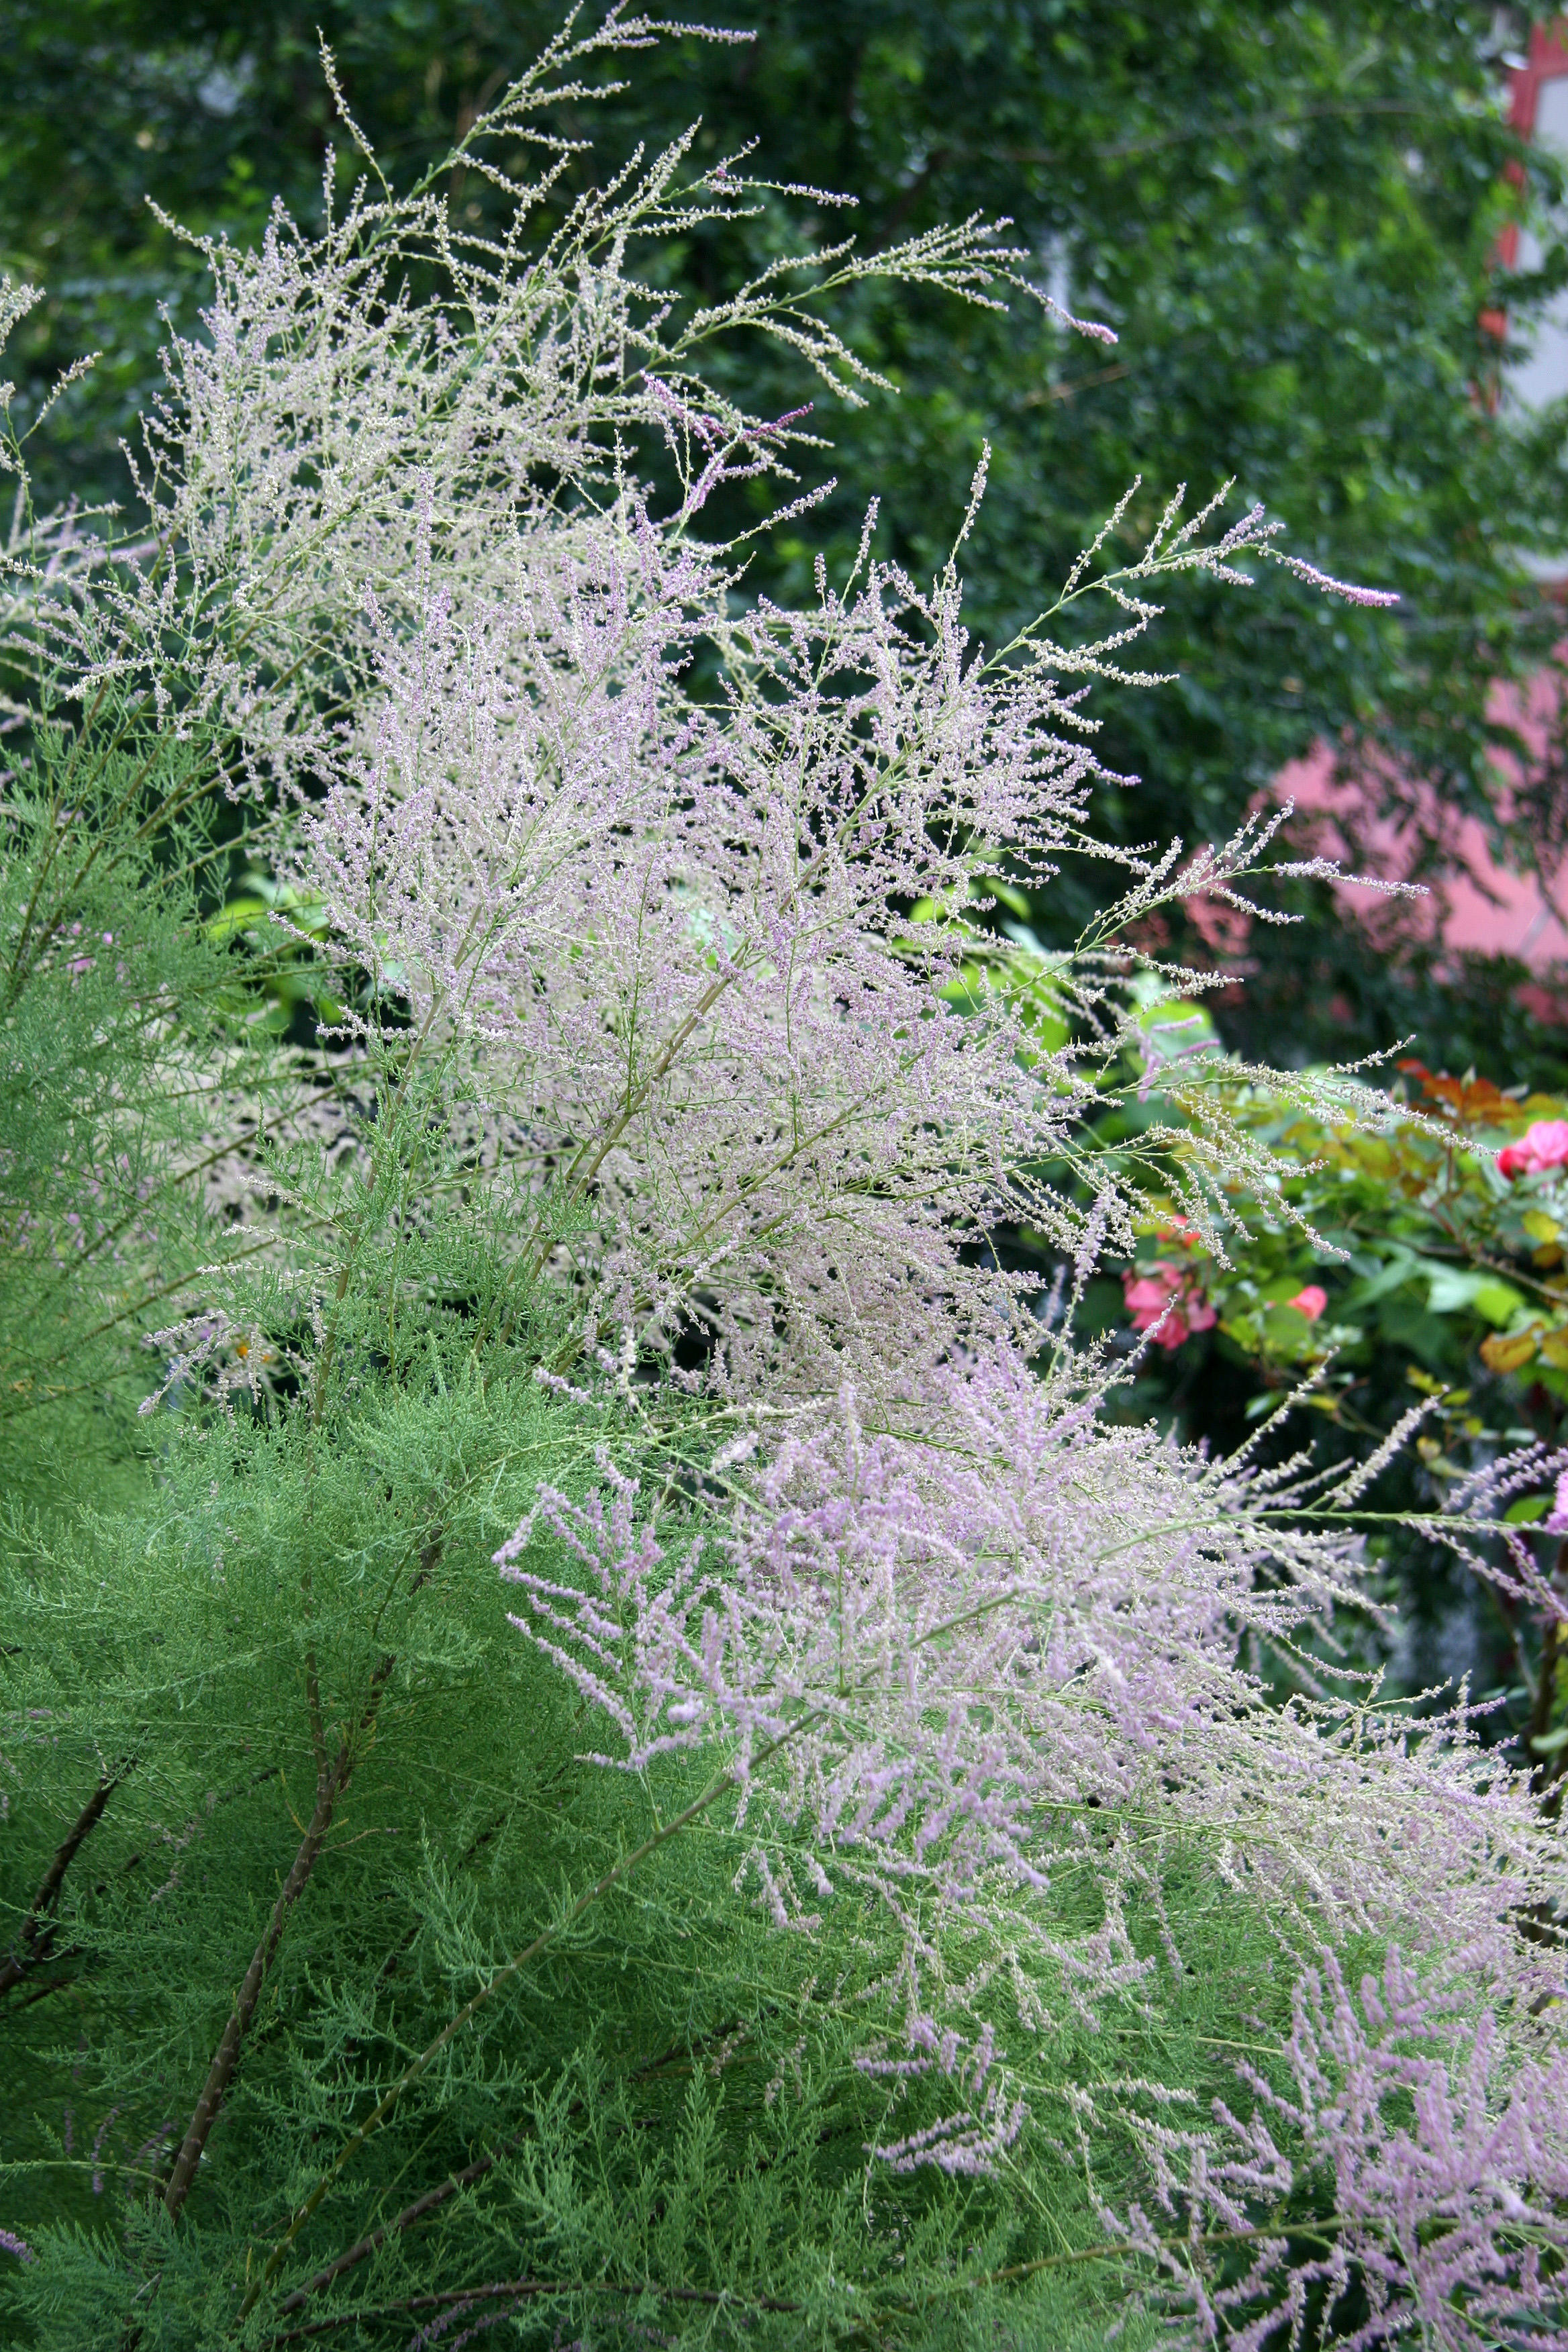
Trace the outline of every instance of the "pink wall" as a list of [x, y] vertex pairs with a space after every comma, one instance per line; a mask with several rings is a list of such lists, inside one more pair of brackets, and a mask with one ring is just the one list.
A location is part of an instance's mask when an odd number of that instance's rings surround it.
[[[1515, 873], [1493, 857], [1479, 822], [1446, 812], [1434, 793], [1416, 789], [1415, 814], [1403, 817], [1365, 814], [1384, 799], [1374, 777], [1334, 782], [1332, 753], [1326, 744], [1280, 771], [1271, 794], [1277, 803], [1293, 801], [1300, 814], [1289, 829], [1294, 841], [1348, 864], [1347, 837], [1335, 819], [1356, 820], [1352, 828], [1363, 845], [1364, 870], [1384, 880], [1404, 880], [1415, 866], [1423, 837], [1441, 843], [1444, 871], [1421, 902], [1397, 901], [1346, 883], [1336, 891], [1347, 912], [1379, 933], [1394, 915], [1401, 927], [1441, 939], [1456, 950], [1515, 957], [1536, 969], [1568, 966], [1568, 862], [1541, 879]], [[1525, 693], [1501, 686], [1494, 690], [1492, 717], [1514, 729], [1529, 747], [1542, 756], [1558, 698], [1554, 680], [1539, 677]], [[1506, 797], [1509, 761], [1499, 756]]]

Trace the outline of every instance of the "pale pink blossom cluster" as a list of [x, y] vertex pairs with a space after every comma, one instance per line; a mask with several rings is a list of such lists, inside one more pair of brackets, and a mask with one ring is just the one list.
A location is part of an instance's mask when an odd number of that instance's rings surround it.
[[[1097, 1079], [1136, 1032], [1129, 990], [1136, 958], [1094, 950], [1054, 968], [1049, 986], [1078, 1028], [1071, 1045], [1046, 1050], [1038, 1036], [1037, 954], [992, 936], [977, 979], [973, 908], [1003, 876], [1045, 887], [1063, 849], [1085, 840], [1088, 787], [1101, 773], [1089, 741], [1081, 678], [1104, 666], [1032, 632], [995, 656], [970, 643], [952, 566], [924, 589], [869, 552], [800, 613], [762, 603], [734, 618], [730, 570], [628, 492], [613, 509], [517, 540], [507, 592], [483, 600], [446, 584], [429, 533], [416, 542], [419, 578], [395, 612], [369, 594], [363, 627], [374, 680], [361, 725], [321, 761], [329, 785], [300, 805], [290, 873], [322, 908], [333, 952], [406, 1006], [426, 1060], [444, 1056], [509, 1138], [519, 1259], [573, 1292], [583, 1359], [626, 1339], [666, 1363], [700, 1333], [705, 1387], [731, 1398], [902, 1369], [1020, 1322], [1030, 1286], [1003, 1270], [986, 1239], [1003, 1223], [1026, 1225], [1068, 1253], [1133, 1244], [1134, 1197], [1103, 1161], [1087, 1206], [1042, 1171], [1068, 1158]], [[1128, 919], [1200, 875], [1209, 891], [1249, 870], [1264, 843], [1254, 827], [1181, 876], [1162, 860], [1127, 895]], [[1194, 1122], [1187, 1173], [1224, 1161], [1234, 1139]], [[704, 646], [724, 656], [719, 688], [699, 698], [684, 677]], [[1187, 1290], [1170, 1331], [1205, 1328], [1213, 1312]], [[1222, 572], [1234, 561], [1234, 530], [1211, 552]]]
[[[1043, 1380], [1004, 1347], [930, 1375], [879, 1427], [868, 1427], [849, 1390], [770, 1439], [742, 1438], [710, 1460], [710, 1509], [658, 1517], [605, 1449], [598, 1488], [576, 1502], [549, 1487], [496, 1559], [515, 1596], [513, 1622], [571, 1679], [607, 1736], [596, 1760], [635, 1773], [668, 1754], [708, 1758], [751, 1844], [748, 1875], [779, 1927], [812, 1935], [837, 1906], [876, 1905], [895, 1939], [868, 2065], [885, 2077], [895, 2106], [917, 2082], [951, 2084], [952, 2110], [878, 2144], [888, 2162], [991, 2169], [1028, 2122], [1031, 2038], [1053, 2032], [1064, 2004], [1092, 2023], [1108, 2000], [1143, 1995], [1183, 1955], [1168, 1927], [1163, 1958], [1136, 1947], [1126, 1922], [1131, 1895], [1159, 1906], [1164, 1853], [1198, 1845], [1234, 1899], [1270, 1907], [1286, 1938], [1372, 1933], [1396, 1938], [1428, 1969], [1465, 1959], [1517, 2014], [1562, 1997], [1561, 1952], [1518, 1935], [1519, 1909], [1551, 1906], [1562, 1883], [1557, 1841], [1517, 1777], [1480, 1745], [1464, 1707], [1422, 1724], [1332, 1693], [1279, 1706], [1239, 1662], [1238, 1643], [1289, 1647], [1358, 1588], [1354, 1548], [1342, 1534], [1302, 1529], [1299, 1485], [1180, 1452], [1148, 1429], [1107, 1427], [1091, 1395]], [[1100, 1924], [1070, 1931], [1063, 1899], [1090, 1883]], [[1319, 1499], [1331, 1514], [1355, 1501], [1353, 1472]], [[991, 2003], [1006, 1986], [1014, 2020], [1003, 2049]]]
[[[1557, 1901], [1558, 1836], [1458, 1704], [1413, 1718], [1321, 1659], [1339, 1607], [1369, 1608], [1354, 1526], [1378, 1459], [1336, 1475], [1209, 1462], [1103, 1414], [1104, 1377], [988, 1245], [1010, 1223], [1054, 1242], [1079, 1289], [1103, 1254], [1133, 1255], [1140, 1200], [1080, 1139], [1121, 1055], [1187, 1108], [1183, 1165], [1234, 1172], [1246, 1148], [1205, 1105], [1210, 1055], [1143, 1068], [1126, 929], [1173, 891], [1239, 894], [1268, 846], [1258, 826], [1215, 851], [1151, 859], [1071, 959], [976, 929], [993, 883], [1047, 889], [1062, 852], [1082, 845], [1096, 764], [1086, 694], [1153, 617], [1141, 584], [1193, 564], [1241, 583], [1273, 528], [1252, 513], [1208, 544], [1170, 508], [1140, 562], [1100, 577], [1086, 559], [1063, 596], [1105, 586], [1119, 617], [1111, 639], [1087, 654], [1057, 643], [1048, 614], [1005, 648], [969, 641], [955, 563], [922, 584], [875, 554], [871, 515], [857, 564], [798, 611], [743, 599], [734, 559], [692, 536], [719, 474], [769, 452], [767, 431], [726, 454], [717, 409], [671, 369], [645, 363], [642, 414], [691, 455], [673, 509], [625, 471], [580, 501], [510, 509], [437, 465], [405, 474], [406, 565], [393, 583], [367, 566], [353, 632], [365, 687], [297, 811], [289, 877], [323, 909], [351, 1038], [405, 1070], [421, 1059], [488, 1121], [489, 1198], [521, 1282], [555, 1286], [572, 1328], [539, 1373], [564, 1413], [594, 1405], [604, 1434], [598, 1486], [577, 1496], [549, 1487], [499, 1554], [519, 1627], [577, 1688], [598, 1762], [628, 1772], [688, 1757], [733, 1808], [755, 1899], [782, 1929], [810, 1935], [837, 1906], [871, 1906], [891, 1937], [863, 2056], [890, 2091], [881, 2161], [963, 2171], [995, 2168], [1030, 2124], [1030, 2044], [1062, 2011], [1142, 1997], [1179, 1948], [1151, 1955], [1128, 1925], [1133, 1894], [1161, 1916], [1166, 1853], [1198, 1849], [1234, 1899], [1264, 1906], [1287, 1945], [1363, 1934], [1399, 1942], [1420, 1968], [1488, 1970], [1521, 2013], [1563, 1993], [1562, 1955], [1515, 1925]], [[1215, 1310], [1183, 1273], [1128, 1304], [1157, 1336], [1205, 1328]], [[1533, 1598], [1540, 1576], [1518, 1538], [1495, 1577]], [[914, 2086], [942, 2087], [946, 2112], [893, 2120]], [[1287, 1654], [1302, 1694], [1280, 1705], [1262, 1667]], [[572, 466], [585, 483], [601, 446], [588, 425]], [[1040, 987], [1070, 1036], [1042, 1044]], [[694, 1401], [679, 1433], [658, 1416], [683, 1389]], [[660, 1472], [645, 1491], [615, 1433]], [[1289, 1303], [1312, 1322], [1328, 1302], [1311, 1285]], [[1091, 1887], [1087, 1927], [1058, 1895]], [[1204, 1239], [1201, 1187], [1181, 1207]]]
[[[320, 235], [307, 236], [278, 202], [254, 250], [163, 224], [197, 253], [214, 289], [198, 333], [170, 336], [163, 392], [142, 418], [141, 447], [126, 452], [148, 524], [132, 541], [110, 541], [67, 518], [0, 566], [0, 634], [30, 668], [70, 675], [86, 693], [110, 688], [184, 742], [222, 741], [234, 793], [306, 777], [370, 679], [366, 589], [399, 610], [418, 569], [416, 541], [432, 540], [445, 588], [463, 608], [507, 593], [520, 540], [550, 529], [578, 499], [614, 503], [632, 449], [663, 452], [681, 481], [680, 521], [695, 517], [720, 482], [772, 475], [791, 497], [809, 409], [781, 418], [753, 415], [704, 378], [707, 348], [724, 333], [755, 333], [786, 345], [835, 396], [856, 402], [879, 379], [827, 321], [822, 296], [868, 278], [923, 284], [994, 309], [1008, 288], [1040, 299], [1022, 273], [1033, 257], [979, 216], [863, 256], [849, 238], [774, 266], [726, 303], [681, 310], [628, 266], [628, 251], [745, 216], [760, 188], [728, 159], [702, 170], [689, 159], [697, 129], [546, 218], [579, 146], [550, 127], [553, 110], [594, 102], [583, 68], [601, 54], [645, 47], [659, 28], [612, 6], [595, 26], [573, 21], [468, 133], [463, 151], [512, 204], [512, 220], [498, 236], [460, 227], [439, 188], [395, 197], [374, 163], [343, 208], [329, 158]], [[0, 288], [0, 341], [35, 298]], [[801, 189], [826, 211], [845, 199]], [[480, 151], [503, 141], [508, 169]]]
[[[1216, 2101], [1211, 2125], [1186, 2125], [1157, 2112], [1136, 2118], [1162, 2213], [1104, 2214], [1172, 2280], [1204, 2343], [1224, 2342], [1235, 2352], [1295, 2352], [1305, 2341], [1330, 2341], [1358, 2352], [1420, 2346], [1442, 2352], [1556, 2352], [1568, 2339], [1562, 2317], [1562, 2273], [1568, 2252], [1568, 2052], [1552, 2036], [1510, 2051], [1493, 1986], [1469, 1976], [1434, 1989], [1391, 1948], [1380, 1979], [1364, 1974], [1356, 1996], [1331, 1952], [1294, 1986], [1292, 2029], [1272, 2076], [1244, 2062], [1237, 2071], [1252, 2101], [1246, 2116]], [[1222, 2284], [1218, 2249], [1243, 2253]]]
[[671, 682], [723, 592], [722, 575], [636, 509], [545, 552], [511, 597], [457, 624], [448, 599], [433, 593], [416, 637], [387, 631], [373, 740], [344, 757], [329, 793], [300, 810], [298, 856], [344, 950], [405, 998], [430, 1051], [448, 1051], [510, 1134], [521, 1251], [581, 1293], [583, 1354], [626, 1329], [665, 1356], [694, 1324], [706, 1333], [710, 1385], [733, 1394], [937, 1353], [960, 1328], [1016, 1311], [1016, 1286], [992, 1268], [962, 1272], [961, 1251], [1009, 1214], [1073, 1241], [1061, 1199], [1025, 1171], [1067, 1141], [1079, 1089], [1068, 1058], [1034, 1048], [1023, 993], [1002, 974], [965, 1015], [944, 1001], [969, 944], [958, 921], [910, 924], [897, 910], [912, 899], [961, 900], [1007, 842], [1016, 863], [1038, 874], [1079, 823], [1093, 757], [1071, 730], [1069, 700], [1036, 664], [985, 677], [967, 646], [952, 582], [925, 595], [881, 564], [803, 616], [763, 609], [732, 630], [729, 692], [712, 708], [681, 698]]

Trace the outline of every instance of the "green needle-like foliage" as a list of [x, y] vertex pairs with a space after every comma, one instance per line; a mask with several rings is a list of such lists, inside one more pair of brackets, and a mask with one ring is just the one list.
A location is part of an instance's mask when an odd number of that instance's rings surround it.
[[[1070, 2159], [955, 2186], [868, 2167], [889, 2106], [886, 2084], [855, 2069], [860, 1999], [890, 1960], [887, 1929], [858, 1908], [828, 1935], [783, 1937], [738, 1892], [750, 1838], [713, 1807], [573, 1923], [573, 1903], [703, 1794], [707, 1770], [676, 1759], [628, 1779], [583, 1762], [584, 1709], [548, 1663], [512, 1635], [489, 1556], [544, 1478], [580, 1493], [607, 1435], [667, 1478], [701, 1439], [700, 1423], [640, 1412], [620, 1432], [557, 1406], [529, 1375], [545, 1337], [525, 1313], [487, 1341], [486, 1257], [458, 1217], [410, 1238], [392, 1214], [402, 1176], [431, 1177], [424, 1105], [405, 1102], [372, 1129], [370, 1184], [359, 1166], [311, 1203], [323, 1232], [352, 1230], [312, 1388], [258, 1411], [180, 1412], [140, 1502], [79, 1514], [65, 1533], [37, 1513], [14, 1515], [5, 1601], [20, 1805], [5, 1856], [13, 1887], [38, 1885], [83, 1807], [109, 1796], [60, 1892], [21, 1927], [26, 1967], [5, 1985], [11, 2217], [48, 2262], [16, 2273], [24, 2325], [44, 2345], [276, 2343], [338, 2320], [346, 2342], [404, 2344], [435, 2315], [508, 2309], [519, 2341], [627, 2342], [983, 2344], [1004, 2318], [1019, 2342], [1094, 2345], [1115, 2299], [1115, 2268], [1063, 2260], [1104, 2234]], [[1178, 1866], [1173, 1913], [1194, 1957], [1153, 2011], [1130, 2001], [1096, 2031], [1065, 2022], [1046, 2049], [1035, 2095], [1059, 2110], [1079, 2084], [1147, 2069], [1224, 2080], [1234, 1986], [1257, 1965], [1258, 1925]], [[406, 2087], [295, 2238], [265, 2332], [236, 2330], [244, 2288], [374, 2105], [520, 1948], [562, 1930]], [[282, 1926], [176, 2227], [160, 2194], [231, 2005], [281, 1906]], [[1068, 1887], [1061, 1924], [1095, 1924], [1096, 1895]]]

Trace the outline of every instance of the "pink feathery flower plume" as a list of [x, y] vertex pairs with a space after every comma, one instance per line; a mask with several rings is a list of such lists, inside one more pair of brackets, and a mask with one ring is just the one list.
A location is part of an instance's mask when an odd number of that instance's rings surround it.
[[1271, 557], [1305, 583], [1321, 591], [1339, 595], [1352, 604], [1371, 608], [1388, 608], [1401, 602], [1397, 593], [1379, 590], [1342, 581], [1305, 561], [1277, 549], [1271, 549]]
[[[912, 2081], [935, 2051], [969, 2045], [991, 2021], [949, 1985], [936, 2003], [917, 1990], [939, 1921], [959, 1939], [979, 1933], [1055, 1979], [1083, 2015], [1142, 1984], [1157, 1962], [1135, 1951], [1121, 1924], [1123, 1890], [1148, 1869], [1136, 1844], [1083, 1843], [1082, 1822], [1135, 1811], [1149, 1832], [1215, 1841], [1257, 1893], [1349, 1928], [1377, 1923], [1421, 1953], [1460, 1948], [1519, 1982], [1561, 1983], [1560, 1958], [1519, 1946], [1503, 1885], [1545, 1887], [1550, 1866], [1527, 1786], [1479, 1750], [1462, 1711], [1414, 1744], [1398, 1723], [1326, 1698], [1280, 1710], [1238, 1663], [1238, 1639], [1291, 1643], [1360, 1585], [1349, 1539], [1290, 1528], [1288, 1483], [1213, 1465], [1142, 1429], [1107, 1426], [1090, 1399], [1051, 1388], [1005, 1347], [911, 1381], [891, 1430], [868, 1422], [852, 1388], [721, 1473], [731, 1499], [697, 1523], [662, 1528], [605, 1451], [598, 1491], [576, 1502], [550, 1488], [496, 1558], [515, 1595], [512, 1623], [568, 1676], [608, 1735], [595, 1760], [635, 1772], [663, 1753], [708, 1751], [723, 1764], [763, 1906], [781, 1927], [805, 1927], [838, 1899], [871, 1900], [907, 1941], [887, 1991], [889, 2080]], [[933, 2136], [887, 2139], [888, 2160], [967, 2168], [993, 2161], [1015, 2127], [1016, 2077], [999, 2051], [971, 2080], [953, 2058], [937, 2072], [973, 2094]], [[1100, 1880], [1103, 1924], [1069, 1933], [1046, 1900], [1058, 1872]], [[1430, 1899], [1439, 1855], [1445, 1903]]]
[[[577, 1692], [592, 1761], [611, 1772], [698, 1761], [746, 1845], [740, 1883], [784, 1933], [838, 1916], [868, 1963], [860, 2066], [888, 2095], [870, 2158], [900, 2170], [995, 2171], [1030, 2129], [1029, 2045], [1186, 1969], [1162, 1895], [1170, 1856], [1277, 1929], [1280, 1954], [1372, 1939], [1396, 1955], [1356, 2002], [1330, 1958], [1297, 1984], [1292, 2028], [1246, 2118], [1143, 2116], [1137, 2151], [1182, 2249], [1132, 2206], [1114, 2241], [1179, 2273], [1203, 2335], [1300, 2344], [1321, 2287], [1354, 2346], [1554, 2347], [1566, 2169], [1561, 1836], [1461, 1699], [1418, 1715], [1382, 1705], [1329, 1635], [1342, 1608], [1387, 1633], [1361, 1550], [1361, 1497], [1412, 1424], [1346, 1470], [1200, 1453], [1106, 1411], [1111, 1361], [1036, 1319], [1037, 1280], [1005, 1263], [997, 1237], [1026, 1231], [1084, 1287], [1098, 1264], [1136, 1255], [1143, 1203], [1110, 1154], [1094, 1160], [1089, 1204], [1057, 1178], [1135, 1059], [1121, 1097], [1206, 1087], [1211, 1045], [1158, 1051], [1131, 1003], [1151, 915], [1196, 888], [1236, 906], [1279, 817], [1194, 861], [1128, 851], [1129, 889], [1069, 957], [973, 919], [996, 896], [1047, 890], [1111, 776], [1094, 757], [1090, 685], [1156, 683], [1119, 665], [1158, 611], [1141, 592], [1177, 571], [1247, 585], [1248, 555], [1367, 608], [1396, 603], [1281, 551], [1259, 507], [1205, 539], [1225, 491], [1184, 524], [1178, 493], [1136, 562], [1111, 555], [1132, 490], [1071, 570], [1058, 603], [999, 651], [972, 641], [954, 560], [927, 585], [873, 554], [869, 515], [854, 563], [796, 610], [751, 593], [742, 558], [694, 538], [720, 484], [786, 469], [793, 418], [758, 419], [688, 369], [694, 336], [615, 257], [669, 219], [671, 151], [570, 214], [542, 256], [484, 240], [462, 261], [444, 194], [353, 200], [312, 239], [276, 211], [256, 252], [205, 246], [216, 291], [199, 336], [173, 338], [169, 397], [147, 428], [160, 560], [105, 566], [99, 595], [47, 600], [40, 627], [59, 671], [146, 699], [171, 738], [235, 745], [233, 789], [292, 813], [275, 838], [300, 934], [342, 980], [340, 1038], [376, 1087], [478, 1139], [486, 1232], [517, 1297], [547, 1293], [563, 1336], [530, 1390], [542, 1410], [599, 1416], [597, 1478], [574, 1494], [548, 1483], [496, 1556], [516, 1629]], [[977, 220], [846, 265], [984, 301], [1029, 264]], [[1482, 1534], [1505, 1547], [1502, 1589], [1544, 1607], [1540, 1567], [1497, 1506], [1560, 1462], [1489, 1465], [1426, 1530], [1477, 1567]], [[772, 269], [700, 324], [774, 336], [837, 386], [869, 372]], [[259, 1385], [264, 1333], [198, 1304], [152, 1341], [174, 1387]], [[1170, 1258], [1126, 1280], [1134, 1327], [1168, 1349], [1216, 1320], [1196, 1272]], [[1217, 1115], [1183, 1129], [1194, 1222], [1258, 1166]], [[1331, 2208], [1333, 2251], [1298, 2262], [1270, 2220], [1298, 2191], [1309, 2215]], [[1498, 1161], [1506, 1177], [1568, 1164], [1568, 1125], [1538, 1126]], [[1098, 643], [1054, 641], [1056, 615], [1099, 590], [1113, 618]], [[1205, 2264], [1205, 2231], [1259, 2248], [1241, 2286]], [[681, 497], [663, 519], [637, 467], [650, 448], [673, 461]], [[103, 982], [104, 935], [71, 954], [83, 993]], [[661, 1454], [672, 1400], [690, 1401], [679, 1447]], [[1315, 1323], [1328, 1298], [1310, 1284], [1287, 1304]], [[634, 1478], [616, 1431], [658, 1475]]]
[[[1331, 1953], [1295, 1984], [1292, 2030], [1280, 2053], [1290, 2087], [1284, 2091], [1248, 2061], [1237, 2071], [1253, 2103], [1247, 2118], [1215, 2102], [1212, 2126], [1140, 2117], [1140, 2140], [1165, 2229], [1136, 2202], [1121, 2215], [1102, 2208], [1106, 2224], [1166, 2274], [1172, 2298], [1195, 2319], [1199, 2341], [1252, 2352], [1299, 2343], [1305, 2313], [1316, 2303], [1326, 2340], [1373, 2352], [1424, 2343], [1449, 2352], [1561, 2352], [1568, 2343], [1560, 2282], [1568, 2250], [1568, 2053], [1551, 2043], [1512, 2063], [1496, 1997], [1479, 1978], [1426, 1980], [1393, 1948], [1379, 1979], [1365, 1974], [1355, 1997]], [[1255, 2242], [1241, 2276], [1222, 2283], [1221, 2261], [1240, 2236]], [[1294, 2242], [1281, 2213], [1292, 2196], [1310, 2221]], [[1184, 2215], [1188, 2231], [1170, 2233], [1167, 2222]]]

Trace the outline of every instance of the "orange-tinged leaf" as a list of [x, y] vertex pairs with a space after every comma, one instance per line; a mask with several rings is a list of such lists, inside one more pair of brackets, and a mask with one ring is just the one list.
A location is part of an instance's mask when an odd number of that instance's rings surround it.
[[1531, 1360], [1536, 1351], [1537, 1327], [1514, 1334], [1493, 1334], [1482, 1341], [1479, 1351], [1483, 1360], [1493, 1372], [1510, 1373], [1517, 1370]]

